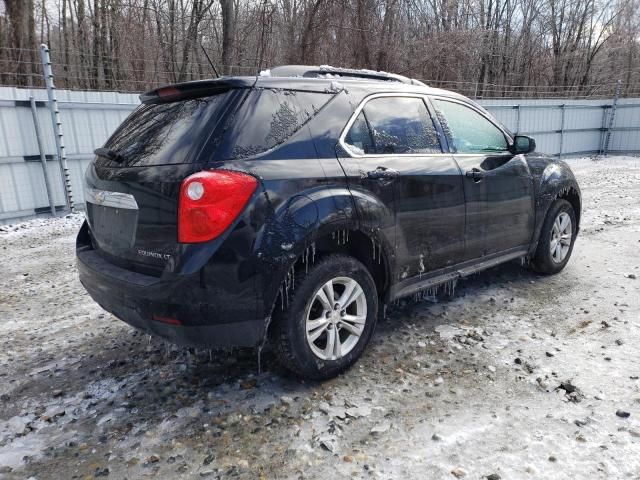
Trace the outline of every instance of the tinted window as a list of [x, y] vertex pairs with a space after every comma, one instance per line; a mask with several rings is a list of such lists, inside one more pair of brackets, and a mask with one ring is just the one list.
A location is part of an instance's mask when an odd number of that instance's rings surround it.
[[[369, 128], [372, 145], [370, 153], [383, 154], [441, 153], [439, 140], [435, 129], [426, 107], [422, 99], [405, 97], [386, 97], [377, 98], [367, 102], [363, 110], [365, 120]], [[356, 122], [352, 128], [363, 128], [362, 122]]]
[[352, 151], [359, 155], [375, 153], [375, 149], [374, 149], [370, 131], [363, 111], [361, 112], [354, 122], [345, 138], [345, 143], [349, 145]]
[[505, 137], [501, 130], [479, 113], [470, 108], [458, 103], [435, 99], [433, 103], [439, 120], [452, 150], [456, 153], [478, 153], [506, 151], [508, 147]]
[[230, 91], [213, 96], [160, 104], [143, 104], [133, 111], [107, 142], [104, 146], [121, 155], [122, 161], [116, 162], [98, 156], [96, 160], [97, 165], [114, 166], [144, 166], [187, 163], [193, 160], [191, 153], [197, 151], [197, 146], [202, 144], [208, 136], [209, 120], [214, 120], [223, 109], [228, 99], [234, 95]]
[[218, 153], [222, 159], [242, 158], [259, 154], [268, 150], [284, 142], [296, 132], [324, 106], [331, 98], [332, 94], [313, 92], [301, 92], [286, 90], [277, 90], [257, 89], [251, 91], [234, 116], [233, 121], [226, 134], [225, 140], [222, 144], [222, 151]]

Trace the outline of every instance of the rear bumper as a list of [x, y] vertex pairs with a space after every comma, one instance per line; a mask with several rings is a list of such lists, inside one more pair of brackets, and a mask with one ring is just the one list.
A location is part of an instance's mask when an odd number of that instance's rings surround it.
[[223, 318], [216, 314], [216, 300], [211, 291], [201, 287], [198, 274], [188, 275], [176, 275], [169, 279], [145, 275], [121, 268], [105, 260], [89, 246], [79, 246], [76, 251], [79, 276], [80, 281], [91, 297], [104, 309], [123, 321], [145, 332], [159, 336], [173, 343], [208, 348], [234, 346], [252, 347], [261, 344], [265, 330], [265, 319], [253, 319], [233, 318], [228, 314]]

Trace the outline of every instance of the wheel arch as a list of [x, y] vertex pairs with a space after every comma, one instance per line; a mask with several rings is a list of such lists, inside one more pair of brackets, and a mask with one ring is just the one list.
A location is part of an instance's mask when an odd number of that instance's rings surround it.
[[581, 197], [578, 190], [572, 187], [567, 187], [558, 193], [557, 199], [563, 199], [568, 201], [572, 205], [576, 219], [576, 229], [580, 230], [579, 229], [581, 216]]
[[576, 233], [578, 232], [580, 223], [582, 202], [581, 197], [581, 192], [573, 173], [565, 162], [557, 161], [559, 162], [549, 163], [544, 169], [538, 180], [536, 199], [536, 220], [533, 239], [529, 252], [531, 256], [536, 251], [543, 225], [550, 208], [557, 199], [563, 199], [568, 201], [573, 207], [576, 218]]
[[[317, 186], [297, 192], [286, 199], [278, 198], [273, 191], [265, 191], [262, 209], [255, 210], [269, 212], [258, 220], [261, 226], [257, 229], [253, 249], [262, 283], [260, 289], [263, 295], [262, 310], [265, 316], [270, 315], [282, 294], [280, 293], [297, 269], [309, 268], [315, 257], [331, 253], [342, 253], [352, 256], [365, 265], [374, 279], [379, 297], [385, 301], [391, 276], [394, 247], [382, 232], [387, 231], [383, 228], [393, 216], [378, 199], [363, 192], [356, 194], [345, 185]], [[363, 219], [362, 212], [367, 212]]]
[[371, 275], [375, 283], [379, 299], [384, 301], [388, 292], [391, 278], [390, 271], [391, 271], [389, 249], [385, 242], [376, 236], [375, 231], [366, 231], [346, 228], [336, 230], [317, 238], [315, 242], [317, 253], [321, 255], [336, 253], [340, 253], [351, 256], [363, 264]]
[[271, 293], [264, 297], [271, 299], [268, 309], [270, 317], [277, 308], [287, 308], [289, 289], [295, 289], [295, 278], [299, 278], [322, 257], [333, 254], [342, 254], [350, 256], [362, 263], [372, 276], [376, 287], [378, 299], [382, 303], [388, 302], [389, 289], [391, 281], [391, 261], [390, 246], [376, 235], [375, 230], [363, 231], [356, 226], [342, 223], [327, 224], [302, 239], [292, 246], [290, 254], [282, 259], [281, 267], [273, 283], [268, 287]]

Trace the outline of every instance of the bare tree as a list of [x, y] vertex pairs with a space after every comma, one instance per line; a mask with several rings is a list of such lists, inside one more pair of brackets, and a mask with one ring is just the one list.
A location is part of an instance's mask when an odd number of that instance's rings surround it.
[[0, 0], [0, 64], [0, 80], [3, 84], [26, 85], [39, 79], [36, 37], [50, 44], [59, 86], [70, 88], [115, 89], [138, 91], [166, 83], [186, 81], [213, 74], [202, 52], [203, 47], [222, 74], [254, 74], [267, 66], [287, 63], [326, 64], [394, 71], [470, 95], [483, 96], [546, 95], [610, 95], [618, 78], [625, 82], [624, 94], [640, 94], [640, 0], [218, 0]]

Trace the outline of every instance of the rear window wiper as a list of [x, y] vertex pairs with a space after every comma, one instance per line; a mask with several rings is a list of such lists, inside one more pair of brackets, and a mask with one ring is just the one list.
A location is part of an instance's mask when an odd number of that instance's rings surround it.
[[115, 151], [108, 148], [101, 147], [94, 150], [94, 154], [101, 157], [120, 163], [124, 160], [124, 157]]

